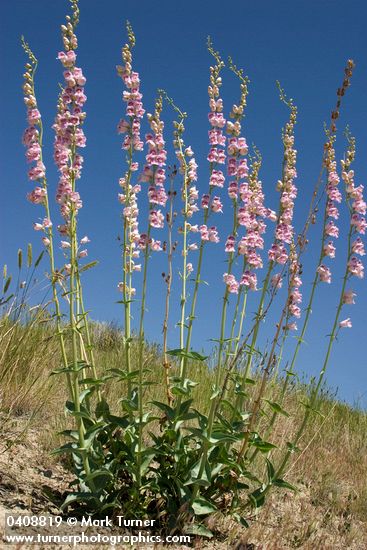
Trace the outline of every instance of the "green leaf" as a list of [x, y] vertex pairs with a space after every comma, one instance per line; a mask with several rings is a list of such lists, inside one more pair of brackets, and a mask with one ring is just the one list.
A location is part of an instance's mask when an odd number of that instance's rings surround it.
[[79, 372], [84, 369], [92, 367], [84, 361], [78, 361], [76, 366], [75, 368], [73, 364], [71, 364], [66, 367], [64, 367], [51, 371], [50, 376], [63, 373], [72, 373]]
[[300, 449], [294, 444], [290, 442], [288, 442], [287, 441], [286, 446], [289, 452], [293, 453], [296, 452], [300, 452]]
[[261, 452], [263, 453], [267, 453], [273, 449], [277, 447], [269, 442], [268, 442], [261, 440], [256, 440], [252, 442], [252, 445], [256, 448]]
[[248, 522], [241, 516], [237, 513], [234, 513], [233, 516], [234, 519], [241, 525], [246, 528], [250, 527], [249, 526]]
[[213, 385], [212, 392], [212, 393], [210, 397], [210, 400], [213, 400], [220, 395], [221, 391], [218, 387], [217, 390]]
[[217, 509], [211, 502], [207, 500], [202, 497], [197, 497], [192, 503], [192, 508], [196, 516], [197, 515], [205, 515], [210, 514], [218, 510]]
[[266, 459], [267, 471], [268, 477], [268, 481], [271, 483], [275, 475], [275, 470], [273, 464], [269, 461], [271, 460]]
[[307, 409], [313, 412], [318, 415], [322, 418], [324, 419], [325, 417], [320, 411], [310, 406], [309, 403], [306, 403], [302, 401], [300, 401], [300, 404], [304, 406]]
[[22, 249], [18, 249], [18, 268], [21, 269], [22, 267], [22, 258], [23, 252], [22, 254]]
[[129, 372], [123, 369], [111, 368], [112, 369], [107, 369], [107, 371], [112, 373], [114, 376], [119, 377], [121, 381], [128, 380], [132, 380], [138, 378], [140, 371], [136, 370]]
[[94, 471], [85, 478], [85, 482], [89, 482], [92, 481], [96, 482], [97, 481], [99, 486], [104, 485], [110, 480], [113, 478], [113, 474], [109, 471], [100, 469], [102, 470], [96, 470]]
[[220, 442], [235, 442], [242, 438], [243, 436], [242, 434], [234, 435], [234, 434], [218, 432], [213, 432], [211, 437], [209, 441], [210, 441], [210, 443], [216, 444]]
[[168, 354], [172, 356], [181, 357], [201, 361], [205, 361], [208, 357], [209, 356], [204, 356], [194, 351], [190, 351], [186, 352], [186, 350], [182, 348], [176, 348], [178, 349], [168, 350], [167, 353]]
[[79, 272], [83, 272], [88, 270], [94, 267], [98, 264], [98, 263], [97, 259], [96, 261], [93, 261], [85, 265], [83, 265], [80, 269], [79, 267]]
[[272, 481], [272, 485], [283, 488], [291, 490], [297, 492], [298, 490], [295, 486], [289, 483], [282, 479], [276, 479]]
[[287, 417], [289, 417], [290, 416], [288, 412], [283, 409], [278, 403], [270, 401], [266, 399], [265, 400], [269, 405], [274, 412], [281, 414]]
[[158, 408], [164, 412], [168, 419], [173, 419], [174, 417], [174, 409], [172, 408], [168, 405], [164, 403], [156, 401], [151, 401], [150, 403], [154, 405]]
[[110, 378], [108, 377], [103, 377], [102, 379], [98, 379], [90, 377], [85, 378], [81, 379], [79, 381], [80, 386], [81, 385], [89, 385], [87, 384], [94, 386], [100, 385], [104, 383], [106, 379]]
[[101, 401], [100, 401], [97, 403], [95, 413], [97, 418], [99, 418], [107, 416], [111, 413], [110, 412], [109, 406], [105, 398], [102, 398]]
[[38, 266], [42, 259], [45, 252], [44, 250], [43, 250], [38, 257], [35, 263], [35, 268], [38, 267]]
[[213, 533], [206, 527], [204, 525], [198, 524], [193, 524], [186, 527], [184, 528], [183, 533], [188, 534], [205, 537], [209, 538], [213, 538]]
[[90, 396], [93, 393], [95, 389], [95, 387], [90, 388], [86, 389], [80, 393], [79, 398], [80, 403], [82, 403], [86, 397]]
[[259, 488], [249, 495], [249, 499], [251, 503], [255, 508], [259, 508], [264, 505], [265, 501], [265, 494], [261, 488]]
[[77, 443], [75, 442], [68, 442], [62, 446], [55, 449], [49, 454], [54, 455], [55, 455], [67, 453], [71, 453], [77, 451]]

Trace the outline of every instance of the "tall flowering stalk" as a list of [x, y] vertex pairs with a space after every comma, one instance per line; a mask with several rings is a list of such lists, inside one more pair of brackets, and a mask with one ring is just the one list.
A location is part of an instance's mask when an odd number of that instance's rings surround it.
[[176, 215], [174, 211], [174, 199], [176, 195], [176, 191], [174, 189], [174, 180], [177, 174], [177, 169], [175, 165], [169, 172], [170, 187], [168, 192], [169, 210], [166, 215], [166, 219], [168, 230], [167, 255], [168, 273], [162, 273], [166, 286], [165, 310], [162, 330], [163, 336], [163, 363], [166, 392], [168, 405], [172, 405], [173, 401], [173, 395], [170, 386], [170, 381], [169, 372], [171, 366], [168, 353], [168, 326], [170, 310], [170, 302], [173, 277], [173, 254], [178, 243], [173, 242], [173, 226]]
[[[354, 64], [352, 60], [348, 60], [342, 85], [337, 91], [337, 100], [336, 107], [331, 116], [331, 124], [326, 134], [327, 138], [324, 148], [322, 165], [319, 179], [316, 183], [312, 198], [308, 216], [302, 232], [298, 237], [299, 257], [304, 253], [307, 243], [307, 234], [310, 224], [315, 222], [320, 200], [316, 201], [322, 176], [326, 169], [327, 181], [325, 187], [326, 198], [323, 215], [321, 245], [317, 266], [312, 284], [308, 303], [305, 309], [305, 314], [300, 335], [297, 339], [297, 343], [287, 370], [279, 399], [280, 406], [282, 405], [289, 383], [294, 371], [300, 347], [304, 341], [312, 311], [313, 302], [316, 294], [316, 290], [319, 282], [331, 283], [331, 275], [330, 268], [323, 264], [324, 258], [335, 258], [335, 246], [330, 237], [337, 238], [339, 231], [333, 220], [337, 220], [339, 216], [338, 205], [342, 198], [338, 186], [340, 179], [336, 171], [335, 152], [334, 145], [336, 138], [336, 120], [338, 119], [341, 100], [350, 84], [350, 79], [352, 75]], [[278, 413], [274, 411], [266, 433], [265, 438], [270, 433], [277, 417]], [[295, 329], [296, 325], [289, 327]]]
[[[50, 211], [46, 173], [46, 168], [43, 162], [43, 126], [41, 114], [38, 108], [35, 90], [35, 75], [38, 64], [37, 60], [29, 46], [22, 36], [22, 46], [29, 58], [24, 75], [24, 83], [23, 87], [24, 95], [24, 100], [27, 107], [27, 116], [28, 126], [24, 132], [23, 137], [23, 143], [26, 148], [26, 158], [29, 163], [36, 163], [30, 169], [28, 173], [29, 179], [39, 184], [27, 195], [28, 200], [34, 204], [39, 204], [43, 205], [45, 212], [45, 216], [41, 221], [35, 222], [33, 226], [36, 231], [43, 233], [42, 241], [49, 255], [50, 267], [50, 277], [55, 308], [57, 329], [60, 345], [63, 367], [66, 369], [68, 365], [65, 340], [62, 323], [62, 314], [57, 291], [58, 277], [55, 266], [53, 227]], [[73, 389], [70, 374], [67, 372], [67, 381], [70, 395], [73, 397]]]
[[166, 178], [165, 167], [167, 154], [163, 134], [164, 124], [160, 117], [162, 109], [162, 97], [160, 94], [156, 101], [154, 114], [147, 115], [151, 130], [145, 137], [147, 147], [146, 162], [141, 180], [148, 183], [149, 219], [147, 232], [140, 235], [138, 247], [144, 251], [143, 262], [143, 278], [138, 339], [139, 350], [138, 359], [138, 367], [139, 371], [138, 380], [139, 433], [137, 460], [138, 464], [137, 475], [137, 481], [139, 488], [141, 483], [141, 471], [143, 439], [143, 376], [144, 372], [143, 355], [145, 343], [144, 324], [146, 301], [149, 251], [162, 251], [161, 242], [151, 237], [151, 229], [156, 228], [160, 229], [164, 227], [165, 216], [157, 206], [165, 207], [167, 200], [167, 195], [164, 188], [164, 183]]
[[276, 348], [281, 337], [282, 331], [286, 332], [291, 329], [294, 329], [294, 322], [289, 323], [290, 318], [300, 316], [300, 309], [298, 304], [301, 302], [302, 298], [299, 288], [302, 283], [300, 276], [300, 265], [299, 260], [294, 243], [291, 243], [289, 255], [289, 277], [288, 290], [285, 304], [281, 312], [280, 318], [276, 325], [276, 329], [270, 351], [266, 360], [264, 367], [259, 389], [253, 405], [251, 409], [251, 415], [249, 423], [246, 429], [243, 441], [238, 454], [238, 462], [242, 459], [248, 446], [250, 438], [257, 422], [257, 417], [260, 410], [267, 383], [272, 370], [275, 369], [277, 363]]
[[[123, 93], [123, 99], [126, 103], [126, 118], [121, 119], [118, 125], [118, 133], [125, 135], [122, 147], [126, 152], [127, 172], [118, 182], [123, 192], [118, 194], [119, 201], [123, 206], [123, 229], [122, 260], [123, 280], [118, 285], [118, 290], [123, 293], [124, 317], [124, 337], [125, 363], [127, 374], [131, 373], [131, 304], [135, 291], [133, 284], [133, 273], [141, 269], [140, 264], [136, 264], [135, 260], [139, 258], [140, 252], [138, 245], [140, 238], [138, 223], [138, 216], [139, 212], [137, 200], [137, 196], [141, 189], [138, 183], [132, 184], [133, 173], [138, 170], [138, 164], [134, 159], [134, 153], [143, 149], [143, 143], [140, 135], [141, 121], [145, 112], [143, 108], [139, 74], [132, 67], [132, 51], [135, 45], [135, 37], [131, 25], [127, 22], [128, 43], [122, 48], [122, 60], [124, 64], [117, 66], [117, 73], [122, 80], [126, 89]], [[129, 376], [127, 380], [128, 390], [128, 400], [131, 396], [131, 380]]]
[[[207, 157], [209, 164], [209, 192], [202, 195], [201, 202], [201, 206], [203, 210], [203, 223], [198, 228], [201, 240], [199, 248], [199, 255], [196, 267], [194, 288], [192, 297], [186, 337], [185, 354], [181, 368], [181, 378], [183, 378], [187, 368], [187, 354], [190, 350], [193, 324], [195, 318], [196, 308], [199, 286], [201, 282], [201, 274], [203, 259], [204, 249], [206, 242], [219, 243], [219, 238], [216, 226], [208, 227], [207, 223], [211, 213], [222, 213], [222, 203], [219, 196], [212, 197], [215, 188], [224, 188], [225, 176], [223, 172], [219, 167], [225, 163], [226, 156], [224, 148], [226, 144], [226, 137], [223, 131], [226, 121], [223, 115], [223, 102], [220, 96], [220, 88], [222, 84], [221, 72], [224, 67], [224, 63], [219, 54], [214, 49], [210, 38], [208, 38], [208, 50], [214, 58], [216, 62], [210, 69], [210, 84], [208, 87], [209, 103], [210, 111], [208, 115], [209, 122], [211, 127], [208, 133], [210, 149]], [[191, 200], [196, 201], [196, 192]], [[195, 249], [194, 245], [191, 249]]]
[[[232, 202], [233, 212], [233, 221], [231, 234], [227, 238], [225, 245], [225, 251], [228, 255], [227, 270], [223, 277], [226, 286], [224, 291], [221, 319], [217, 369], [216, 386], [218, 386], [221, 374], [222, 358], [225, 341], [225, 336], [227, 309], [229, 300], [229, 293], [239, 294], [240, 284], [232, 273], [233, 264], [236, 256], [237, 237], [238, 227], [241, 221], [239, 214], [239, 195], [243, 196], [245, 181], [248, 175], [248, 168], [246, 156], [248, 152], [247, 142], [245, 138], [241, 136], [241, 122], [244, 116], [247, 100], [249, 79], [243, 74], [243, 70], [237, 69], [230, 57], [229, 62], [230, 69], [236, 74], [240, 81], [241, 94], [239, 104], [233, 106], [229, 116], [232, 120], [227, 122], [227, 132], [229, 135], [227, 151], [228, 159], [227, 164], [228, 176], [236, 178], [228, 184], [228, 195]], [[238, 242], [238, 254], [244, 255], [244, 272], [245, 270], [246, 260], [242, 246]], [[227, 347], [227, 358], [232, 345], [231, 338]], [[242, 285], [246, 282], [241, 280]], [[233, 329], [231, 336], [233, 339]]]
[[[83, 417], [81, 413], [82, 401], [80, 389], [80, 372], [85, 366], [85, 362], [80, 360], [78, 347], [79, 333], [79, 326], [78, 309], [80, 301], [79, 259], [87, 255], [86, 250], [82, 248], [85, 242], [78, 243], [77, 230], [77, 215], [83, 203], [76, 188], [76, 182], [81, 176], [83, 158], [78, 150], [86, 145], [86, 140], [82, 127], [86, 115], [83, 111], [83, 106], [86, 100], [84, 92], [84, 86], [86, 81], [81, 68], [76, 66], [76, 50], [78, 45], [75, 29], [79, 21], [79, 12], [77, 0], [72, 0], [72, 17], [66, 16], [66, 25], [61, 26], [64, 50], [57, 55], [64, 68], [64, 74], [65, 84], [59, 97], [58, 110], [53, 128], [55, 129], [54, 158], [60, 173], [56, 199], [59, 204], [64, 223], [58, 228], [63, 238], [61, 244], [68, 262], [65, 266], [65, 271], [69, 276], [69, 287], [68, 294], [72, 357], [71, 365], [74, 405], [73, 412], [76, 417], [78, 430], [79, 446], [86, 477], [90, 474], [90, 466], [84, 438], [85, 428]], [[95, 367], [94, 374], [96, 379]]]
[[309, 402], [306, 408], [303, 420], [289, 448], [279, 466], [277, 470], [276, 477], [281, 476], [292, 453], [302, 436], [310, 416], [314, 409], [320, 389], [322, 385], [334, 342], [340, 329], [346, 328], [350, 328], [352, 325], [350, 317], [340, 321], [340, 315], [345, 304], [346, 306], [354, 303], [355, 293], [350, 289], [346, 288], [349, 281], [352, 277], [363, 278], [364, 274], [364, 267], [362, 261], [355, 255], [364, 255], [365, 251], [360, 234], [365, 234], [367, 227], [367, 223], [364, 217], [366, 210], [366, 203], [363, 197], [363, 186], [361, 185], [356, 187], [354, 181], [354, 171], [349, 168], [355, 157], [355, 141], [353, 137], [348, 136], [349, 145], [345, 160], [342, 163], [342, 176], [345, 186], [346, 201], [348, 206], [350, 217], [350, 226], [347, 239], [347, 255], [345, 272], [342, 281], [342, 285], [335, 317], [330, 335], [326, 353], [322, 368], [320, 372], [316, 386], [313, 388]]
[[[198, 226], [190, 223], [191, 218], [199, 209], [197, 204], [198, 196], [198, 191], [195, 185], [197, 178], [197, 166], [191, 146], [186, 147], [183, 139], [184, 127], [184, 121], [187, 115], [178, 108], [169, 96], [165, 94], [166, 99], [178, 115], [178, 120], [174, 121], [174, 139], [173, 143], [177, 159], [179, 163], [179, 172], [182, 176], [181, 196], [183, 204], [182, 213], [183, 221], [183, 225], [180, 231], [182, 234], [182, 262], [181, 285], [181, 296], [180, 305], [181, 309], [180, 320], [180, 350], [183, 350], [185, 346], [185, 331], [187, 292], [187, 282], [193, 270], [192, 263], [188, 261], [190, 251], [196, 249], [198, 245], [189, 242], [190, 232], [198, 233]], [[186, 375], [186, 357], [181, 353], [180, 360], [180, 367], [179, 376], [182, 383]]]
[[[268, 253], [269, 264], [267, 272], [264, 280], [259, 304], [252, 333], [252, 337], [248, 352], [248, 354], [236, 407], [242, 410], [244, 398], [243, 392], [251, 367], [261, 321], [263, 317], [265, 298], [270, 282], [275, 288], [279, 287], [280, 278], [279, 274], [271, 280], [271, 274], [276, 264], [284, 266], [288, 259], [287, 245], [290, 245], [293, 240], [293, 235], [294, 231], [292, 227], [294, 207], [294, 201], [297, 195], [297, 189], [293, 181], [297, 177], [296, 166], [296, 156], [297, 152], [294, 148], [294, 129], [297, 117], [297, 109], [292, 100], [287, 99], [284, 92], [278, 83], [281, 101], [285, 103], [290, 110], [290, 118], [284, 129], [282, 138], [284, 149], [282, 179], [277, 181], [277, 189], [280, 193], [280, 201], [278, 214], [270, 210], [266, 210], [266, 214], [269, 219], [276, 221], [275, 238], [273, 243]], [[236, 354], [235, 359], [242, 350], [241, 346]], [[259, 206], [263, 208], [261, 202]]]
[[[231, 327], [230, 341], [229, 351], [226, 358], [226, 366], [231, 355], [236, 356], [240, 343], [246, 310], [247, 298], [248, 291], [250, 290], [250, 284], [243, 284], [246, 279], [250, 283], [251, 279], [248, 275], [244, 280], [244, 276], [246, 272], [247, 262], [247, 258], [246, 254], [243, 254], [243, 264], [242, 273], [243, 273], [239, 290]], [[258, 186], [258, 179], [262, 161], [260, 152], [255, 147], [255, 157], [251, 158], [251, 168], [249, 174], [249, 188], [255, 190]], [[237, 337], [234, 337], [237, 321], [238, 321]], [[243, 294], [242, 305], [240, 313], [239, 312], [242, 294]], [[245, 250], [239, 246], [238, 253]]]

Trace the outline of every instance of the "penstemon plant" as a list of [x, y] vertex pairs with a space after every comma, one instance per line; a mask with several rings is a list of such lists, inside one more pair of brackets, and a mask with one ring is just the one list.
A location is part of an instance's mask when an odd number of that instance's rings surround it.
[[[44, 216], [33, 228], [43, 233], [42, 242], [49, 257], [55, 326], [60, 345], [62, 366], [54, 374], [65, 375], [70, 397], [65, 407], [75, 425], [62, 433], [70, 440], [55, 453], [70, 453], [76, 478], [61, 507], [93, 515], [122, 513], [133, 518], [154, 517], [163, 532], [181, 531], [204, 536], [212, 536], [204, 521], [212, 513], [230, 514], [245, 527], [254, 509], [262, 505], [271, 487], [294, 488], [283, 478], [289, 458], [297, 451], [309, 420], [317, 410], [317, 401], [338, 332], [352, 325], [350, 318], [340, 319], [343, 307], [354, 303], [355, 292], [348, 284], [353, 277], [362, 278], [365, 270], [359, 257], [365, 254], [362, 238], [367, 226], [362, 185], [356, 186], [351, 166], [355, 156], [355, 139], [347, 132], [348, 149], [341, 165], [341, 178], [345, 185], [345, 200], [350, 216], [345, 272], [324, 360], [318, 380], [311, 387], [301, 423], [284, 447], [274, 439], [278, 415], [288, 415], [283, 404], [309, 324], [315, 297], [322, 283], [331, 284], [329, 261], [334, 258], [339, 229], [334, 221], [339, 218], [342, 199], [335, 149], [339, 111], [353, 72], [353, 61], [348, 62], [324, 148], [320, 176], [313, 190], [308, 214], [301, 233], [294, 229], [294, 210], [297, 197], [295, 131], [297, 108], [278, 83], [280, 99], [290, 112], [282, 133], [283, 157], [276, 188], [280, 195], [277, 212], [265, 206], [265, 186], [260, 179], [262, 156], [255, 146], [251, 151], [242, 132], [250, 80], [230, 57], [227, 66], [240, 84], [239, 102], [231, 107], [227, 121], [220, 91], [225, 64], [209, 38], [207, 48], [214, 61], [210, 69], [209, 96], [209, 189], [199, 183], [198, 166], [192, 148], [186, 144], [185, 123], [187, 116], [164, 89], [159, 91], [151, 114], [145, 112], [139, 74], [133, 68], [134, 31], [127, 22], [128, 42], [122, 47], [122, 63], [116, 70], [123, 83], [126, 112], [118, 124], [126, 157], [126, 169], [119, 181], [121, 192], [117, 197], [122, 206], [121, 281], [117, 284], [123, 308], [123, 350], [120, 367], [102, 371], [95, 361], [91, 331], [83, 297], [83, 273], [96, 263], [83, 264], [89, 237], [78, 238], [78, 220], [82, 204], [77, 185], [84, 162], [80, 150], [87, 145], [83, 129], [86, 79], [76, 63], [78, 0], [71, 0], [72, 14], [61, 27], [64, 50], [57, 55], [64, 69], [55, 122], [54, 159], [60, 174], [56, 194], [62, 220], [58, 227], [64, 259], [62, 268], [56, 269], [56, 246], [45, 166], [42, 159], [43, 127], [35, 91], [36, 58], [23, 38], [21, 43], [28, 57], [24, 86], [28, 125], [23, 137], [28, 161], [34, 163], [28, 175], [38, 185], [27, 195], [30, 202], [44, 206]], [[223, 302], [218, 321], [219, 332], [208, 407], [200, 403], [198, 382], [189, 378], [196, 365], [206, 365], [207, 357], [192, 349], [193, 332], [198, 318], [197, 304], [205, 267], [205, 253], [210, 243], [218, 244], [223, 239], [227, 266], [219, 281], [223, 285]], [[162, 324], [162, 359], [159, 370], [152, 369], [146, 337], [146, 312], [150, 296], [150, 256], [159, 252], [167, 255], [167, 272], [162, 273], [166, 286]], [[323, 205], [323, 214], [320, 252], [299, 336], [282, 378], [283, 354], [302, 314], [302, 258], [308, 248], [308, 232]], [[166, 109], [174, 113], [173, 150], [177, 164], [168, 169], [169, 188], [165, 190], [167, 158], [164, 117]], [[281, 300], [275, 331], [266, 350], [259, 344], [266, 316]], [[173, 284], [180, 288], [178, 331], [179, 348], [173, 348], [169, 328], [172, 319]], [[222, 238], [213, 220], [225, 212], [227, 199], [231, 209], [226, 238]], [[121, 386], [120, 402], [108, 404], [106, 389], [111, 382]], [[273, 401], [268, 382], [277, 376], [281, 388], [278, 402]], [[267, 255], [263, 252], [269, 222], [276, 223]], [[253, 319], [246, 312], [249, 295], [258, 300]], [[141, 188], [147, 187], [148, 211], [144, 220]], [[153, 394], [149, 388], [155, 384], [163, 391]], [[137, 155], [146, 155], [141, 169]], [[227, 183], [228, 200], [221, 192]], [[161, 241], [155, 238], [156, 229], [161, 231]], [[263, 462], [267, 474], [259, 474]], [[148, 131], [142, 139], [144, 124]]]

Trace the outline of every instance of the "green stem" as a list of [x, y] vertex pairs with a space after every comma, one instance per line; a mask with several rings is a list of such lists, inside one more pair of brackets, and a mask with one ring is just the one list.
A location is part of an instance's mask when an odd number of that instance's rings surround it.
[[[131, 255], [132, 253], [132, 244], [130, 236], [130, 229], [126, 218], [124, 215], [123, 240], [123, 291], [124, 313], [124, 343], [125, 365], [127, 373], [128, 375], [131, 371], [131, 305], [132, 269]], [[126, 176], [125, 188], [126, 196], [126, 205], [130, 206], [130, 197], [131, 167], [133, 160], [133, 139], [131, 127], [133, 120], [133, 116], [130, 119], [130, 146], [128, 152], [128, 168]], [[131, 399], [132, 391], [132, 382], [128, 376], [127, 383], [127, 400]]]
[[[256, 319], [249, 351], [247, 353], [247, 360], [246, 365], [242, 379], [241, 389], [243, 392], [252, 364], [252, 359], [256, 344], [259, 331], [260, 323], [263, 314], [263, 310], [265, 298], [269, 283], [270, 277], [272, 271], [274, 266], [274, 262], [270, 260], [267, 273], [264, 281], [259, 305], [258, 310], [256, 315]], [[236, 400], [236, 410], [242, 411], [244, 399], [243, 395], [239, 394]]]
[[[351, 256], [351, 239], [353, 230], [353, 226], [351, 226], [348, 235], [348, 251], [346, 271], [345, 272], [337, 309], [334, 322], [330, 336], [327, 350], [323, 366], [320, 372], [317, 385], [313, 391], [301, 425], [295, 436], [292, 446], [295, 447], [299, 441], [307, 424], [309, 418], [317, 400], [318, 394], [323, 381], [337, 331], [340, 313], [343, 305], [343, 298], [348, 278], [349, 278], [348, 263]], [[283, 473], [286, 465], [292, 453], [292, 449], [289, 449], [286, 453], [276, 473], [276, 478], [279, 478]]]
[[173, 183], [175, 175], [171, 174], [170, 179], [170, 195], [169, 193], [170, 201], [169, 215], [168, 228], [168, 273], [166, 279], [167, 289], [165, 303], [165, 312], [163, 324], [163, 359], [164, 377], [167, 399], [168, 404], [172, 406], [173, 396], [170, 387], [169, 373], [170, 367], [169, 357], [167, 353], [168, 349], [168, 325], [170, 306], [170, 299], [172, 284], [173, 271], [172, 266], [173, 250], [172, 233], [174, 217], [173, 207], [174, 191], [174, 187]]
[[138, 428], [139, 432], [138, 441], [137, 466], [137, 482], [139, 489], [141, 485], [141, 467], [142, 457], [143, 427], [142, 423], [143, 417], [143, 354], [145, 345], [144, 326], [144, 321], [146, 300], [147, 280], [147, 273], [149, 254], [149, 241], [151, 228], [149, 224], [147, 233], [146, 246], [144, 254], [143, 282], [141, 308], [140, 311], [139, 336], [138, 346], [139, 344], [138, 365], [139, 372], [138, 377], [138, 395], [139, 417], [139, 424]]

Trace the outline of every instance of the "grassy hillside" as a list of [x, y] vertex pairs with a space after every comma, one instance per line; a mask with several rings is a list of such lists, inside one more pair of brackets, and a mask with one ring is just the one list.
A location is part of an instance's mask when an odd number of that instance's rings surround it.
[[[315, 414], [285, 477], [299, 489], [297, 493], [280, 490], [274, 492], [266, 505], [253, 520], [250, 529], [243, 529], [227, 520], [216, 519], [215, 530], [218, 540], [205, 543], [211, 547], [220, 547], [240, 541], [254, 544], [254, 548], [361, 548], [367, 546], [367, 418], [366, 413], [339, 402], [325, 390], [320, 397], [319, 408], [321, 414]], [[0, 325], [1, 437], [3, 450], [2, 471], [7, 475], [20, 476], [22, 468], [15, 467], [14, 458], [26, 457], [23, 466], [30, 481], [23, 492], [32, 492], [39, 483], [37, 479], [40, 461], [52, 472], [64, 471], [67, 480], [67, 463], [61, 459], [49, 458], [49, 452], [61, 442], [57, 433], [66, 427], [69, 421], [64, 413], [63, 407], [67, 394], [63, 379], [49, 374], [59, 366], [58, 342], [52, 337], [47, 323], [40, 324], [42, 313], [30, 315], [28, 323], [14, 323], [4, 317]], [[123, 366], [123, 341], [120, 331], [111, 325], [93, 324], [93, 338], [98, 367], [103, 371]], [[295, 379], [288, 391], [284, 405], [290, 417], [279, 415], [272, 442], [282, 448], [290, 439], [303, 413], [302, 402], [306, 401], [307, 387]], [[161, 380], [162, 362], [159, 347], [148, 344], [145, 359], [152, 383], [146, 390], [146, 400], [165, 399], [160, 384], [153, 384]], [[190, 366], [190, 377], [199, 383], [194, 390], [203, 413], [208, 409], [212, 375], [208, 365], [193, 362]], [[123, 389], [120, 384], [107, 382], [105, 390], [108, 400], [117, 412]], [[275, 402], [280, 391], [280, 379], [273, 378], [269, 386], [268, 398]], [[6, 477], [2, 476], [0, 496], [6, 494]], [[257, 466], [259, 477], [263, 474], [264, 464], [260, 457]], [[54, 477], [52, 489], [56, 491], [57, 485]], [[65, 490], [65, 483], [60, 483], [59, 490]], [[43, 496], [41, 506], [48, 506]], [[276, 450], [271, 460], [277, 461]]]

